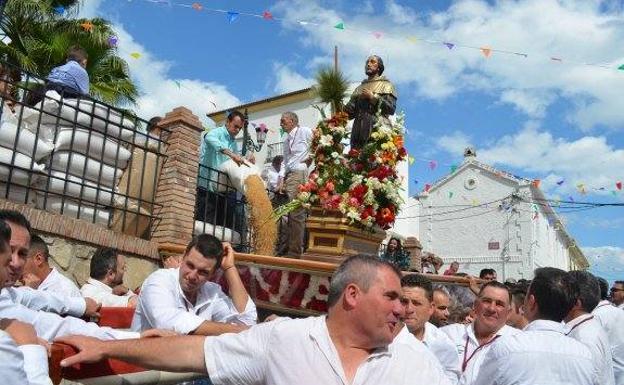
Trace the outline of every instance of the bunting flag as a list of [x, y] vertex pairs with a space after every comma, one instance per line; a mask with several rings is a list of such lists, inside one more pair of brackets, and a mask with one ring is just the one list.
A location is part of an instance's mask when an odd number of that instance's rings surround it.
[[542, 181], [538, 179], [534, 179], [532, 182], [532, 186], [538, 189], [539, 189], [541, 182]]
[[617, 196], [617, 192], [614, 190], [611, 191], [611, 192], [613, 196]]
[[415, 36], [408, 36], [407, 39], [409, 41], [412, 43], [416, 43], [418, 42], [418, 38]]
[[431, 188], [431, 184], [425, 184], [424, 192], [425, 190], [425, 192], [429, 192], [430, 188]]
[[477, 206], [479, 203], [477, 199], [472, 199], [471, 203], [473, 206]]
[[108, 40], [107, 40], [110, 47], [117, 47], [118, 42], [118, 38], [116, 36], [112, 35], [110, 36], [109, 36]]
[[93, 25], [90, 21], [86, 21], [88, 22], [81, 23], [80, 25], [82, 29], [88, 32], [91, 32], [94, 26]]
[[572, 196], [568, 196], [568, 200], [571, 202], [575, 202], [574, 198]]
[[55, 14], [61, 15], [65, 12], [65, 8], [62, 6], [57, 6], [53, 8]]
[[175, 80], [174, 82], [177, 86], [179, 90], [181, 87], [180, 81]]
[[453, 173], [457, 170], [458, 166], [456, 165], [451, 165], [450, 168], [450, 172]]
[[229, 23], [232, 23], [237, 20], [240, 15], [240, 13], [239, 12], [229, 11], [227, 13]]
[[408, 162], [411, 166], [415, 161], [415, 158], [411, 156], [408, 156]]
[[429, 163], [429, 167], [431, 170], [435, 170], [437, 167], [437, 162], [435, 160], [431, 160]]
[[[187, 3], [165, 0], [141, 0], [146, 3], [159, 4], [164, 4], [170, 7], [192, 8], [198, 11], [203, 11], [223, 14], [227, 13], [229, 23], [232, 23], [241, 16], [262, 18], [279, 22], [284, 21], [293, 21], [284, 17], [280, 18], [275, 17], [268, 11], [257, 13], [226, 11], [216, 8], [206, 8], [200, 2]], [[439, 40], [433, 37], [411, 36], [406, 38], [412, 42], [417, 40], [434, 45], [442, 44], [450, 50], [452, 50], [456, 47], [474, 50], [478, 50], [488, 59], [494, 51], [498, 54], [521, 56], [525, 58], [529, 57], [527, 53], [507, 50], [499, 48], [494, 49], [485, 45], [474, 45], [462, 44]], [[568, 65], [579, 65], [588, 66], [612, 70], [619, 70], [624, 71], [624, 64], [614, 65], [578, 60], [568, 60], [558, 56], [545, 56], [551, 60], [561, 63], [565, 61]], [[301, 26], [313, 25], [319, 27], [331, 28], [333, 25], [325, 25], [317, 21], [297, 20], [293, 20]], [[352, 30], [356, 32], [372, 34], [379, 39], [386, 33], [382, 31], [360, 30], [353, 28]], [[345, 30], [344, 21], [332, 27], [338, 29]], [[405, 39], [404, 35], [397, 33], [393, 33], [391, 37], [396, 38]], [[61, 7], [56, 7], [55, 10], [61, 11]]]
[[617, 190], [622, 190], [622, 187], [623, 185], [621, 181], [618, 181], [615, 183]]
[[131, 57], [138, 60], [141, 56], [141, 54], [137, 52], [134, 52], [130, 54]]
[[564, 182], [563, 178], [562, 180], [557, 181], [556, 184], [559, 186], [561, 186]]
[[580, 183], [576, 185], [578, 192], [583, 195], [585, 195], [587, 192], [584, 183]]
[[448, 196], [449, 198], [453, 198], [454, 193], [451, 191], [449, 191]]

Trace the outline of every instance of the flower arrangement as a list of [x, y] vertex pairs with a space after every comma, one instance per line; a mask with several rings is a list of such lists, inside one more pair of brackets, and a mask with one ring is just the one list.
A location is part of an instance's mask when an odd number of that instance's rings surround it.
[[283, 215], [299, 207], [309, 208], [315, 205], [327, 210], [338, 210], [353, 223], [359, 224], [366, 228], [371, 229], [376, 225], [384, 229], [391, 228], [402, 202], [399, 192], [401, 188], [401, 181], [396, 171], [396, 164], [408, 157], [403, 141], [404, 117], [401, 113], [394, 122], [378, 114], [376, 124], [372, 130], [368, 143], [360, 150], [353, 149], [345, 154], [343, 144], [350, 136], [347, 127], [348, 115], [343, 112], [338, 112], [328, 119], [321, 120], [315, 130], [310, 152], [314, 154], [315, 168], [310, 175], [308, 182], [299, 186], [300, 193], [295, 200], [276, 210], [275, 216]]

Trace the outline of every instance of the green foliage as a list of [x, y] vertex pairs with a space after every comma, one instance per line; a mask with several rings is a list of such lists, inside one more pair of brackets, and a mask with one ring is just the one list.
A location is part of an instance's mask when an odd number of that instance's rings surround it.
[[344, 105], [343, 101], [347, 95], [347, 91], [349, 86], [349, 80], [340, 72], [330, 67], [326, 67], [320, 69], [316, 76], [317, 85], [315, 87], [316, 94], [322, 102], [332, 105], [331, 106], [333, 114], [343, 111]]
[[[109, 40], [115, 33], [110, 23], [106, 20], [98, 18], [88, 19], [64, 18], [66, 14], [72, 15], [76, 13], [81, 2], [77, 0], [10, 0], [5, 7], [5, 13], [0, 27], [9, 38], [11, 42], [0, 42], [0, 57], [9, 63], [32, 73], [41, 78], [45, 78], [53, 68], [65, 63], [68, 49], [76, 44], [86, 50], [89, 56], [87, 68], [90, 78], [90, 92], [92, 96], [113, 105], [122, 106], [134, 103], [138, 95], [138, 90], [130, 77], [127, 62], [117, 55], [117, 47], [111, 47]], [[65, 9], [64, 15], [59, 15], [54, 9], [62, 5]], [[84, 23], [90, 23], [93, 28], [85, 28]]]

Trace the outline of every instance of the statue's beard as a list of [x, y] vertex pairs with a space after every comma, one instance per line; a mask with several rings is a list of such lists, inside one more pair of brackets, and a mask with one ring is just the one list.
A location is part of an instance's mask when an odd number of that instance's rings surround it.
[[374, 76], [378, 75], [378, 71], [377, 70], [369, 69], [367, 68], [365, 71], [366, 75], [369, 76]]

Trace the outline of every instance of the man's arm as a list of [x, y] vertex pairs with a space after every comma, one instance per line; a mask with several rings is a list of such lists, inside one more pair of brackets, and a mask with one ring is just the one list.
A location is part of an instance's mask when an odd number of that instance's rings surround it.
[[41, 310], [55, 313], [61, 315], [68, 315], [78, 317], [86, 316], [89, 317], [99, 317], [98, 311], [101, 306], [97, 302], [90, 298], [74, 297], [69, 297], [52, 292], [36, 290], [28, 287], [21, 287], [19, 288], [8, 288], [4, 289], [15, 303], [21, 304], [33, 310]]
[[205, 336], [216, 336], [227, 333], [238, 333], [245, 330], [249, 328], [248, 326], [244, 325], [225, 323], [218, 322], [212, 321], [205, 321], [200, 324], [198, 328], [194, 330], [189, 333], [190, 335]]
[[230, 243], [226, 242], [223, 242], [224, 254], [221, 267], [222, 268], [229, 287], [229, 294], [236, 309], [240, 313], [244, 312], [248, 302], [250, 299], [237, 270], [235, 266], [234, 251]]
[[61, 361], [61, 366], [65, 367], [84, 362], [90, 363], [112, 358], [118, 359], [149, 369], [161, 370], [175, 372], [188, 372], [207, 373], [205, 361], [204, 342], [206, 337], [198, 336], [184, 336], [142, 339], [138, 340], [112, 341], [105, 342], [94, 338], [78, 336], [62, 337], [55, 341], [75, 347], [80, 352]]

